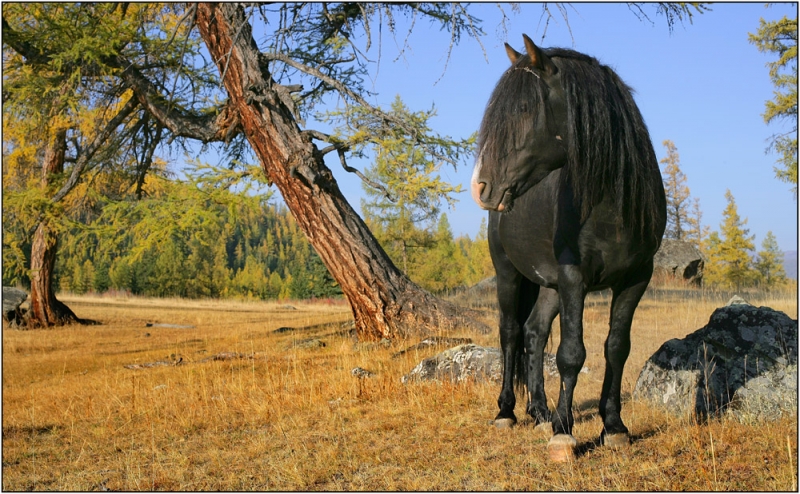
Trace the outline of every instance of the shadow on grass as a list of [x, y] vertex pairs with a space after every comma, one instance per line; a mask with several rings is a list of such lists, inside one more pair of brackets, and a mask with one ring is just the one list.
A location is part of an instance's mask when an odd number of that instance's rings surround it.
[[[604, 447], [600, 435], [590, 441], [578, 445], [575, 451], [575, 456], [579, 458], [588, 454], [596, 449]], [[635, 434], [629, 435], [631, 446], [638, 442], [655, 436], [661, 433], [658, 428], [654, 428]]]
[[47, 434], [56, 431], [57, 426], [53, 424], [38, 426], [7, 426], [2, 428], [2, 434], [4, 439], [20, 436], [35, 436]]

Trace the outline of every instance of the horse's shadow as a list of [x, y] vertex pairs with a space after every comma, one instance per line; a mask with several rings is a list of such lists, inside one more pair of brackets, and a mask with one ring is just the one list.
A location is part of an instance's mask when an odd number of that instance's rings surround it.
[[[599, 416], [599, 399], [588, 399], [573, 407], [575, 414], [575, 423], [583, 423], [591, 421]], [[599, 434], [596, 437], [586, 442], [580, 443], [575, 450], [576, 457], [584, 456], [594, 450], [603, 446], [602, 440]], [[631, 444], [657, 435], [659, 432], [659, 428], [650, 428], [635, 434], [630, 434], [629, 437]], [[622, 394], [623, 403], [630, 400], [630, 393], [626, 392]], [[525, 425], [534, 425], [533, 420], [529, 423], [525, 422]]]
[[[587, 442], [578, 444], [575, 450], [576, 457], [581, 457], [588, 454], [598, 448], [603, 446], [602, 440], [599, 436]], [[633, 444], [640, 441], [657, 435], [660, 431], [656, 428], [652, 428], [639, 433], [629, 435], [630, 444]]]

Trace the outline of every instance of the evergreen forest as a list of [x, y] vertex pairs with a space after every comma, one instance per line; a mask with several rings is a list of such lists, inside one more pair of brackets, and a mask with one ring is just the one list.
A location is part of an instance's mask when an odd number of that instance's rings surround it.
[[[145, 196], [139, 199], [129, 194], [117, 199], [110, 192], [116, 184], [95, 184], [87, 198], [65, 208], [69, 220], [63, 223], [54, 276], [56, 290], [77, 294], [115, 292], [157, 297], [216, 298], [233, 297], [257, 299], [307, 299], [337, 297], [342, 292], [285, 206], [271, 194], [270, 189], [252, 179], [264, 175], [257, 167], [245, 167], [235, 171], [198, 165], [186, 172], [186, 179], [177, 179], [165, 171], [150, 175], [144, 184]], [[415, 227], [413, 234], [417, 244], [411, 256], [404, 259], [413, 280], [431, 292], [441, 292], [465, 285], [471, 285], [492, 274], [484, 223], [476, 239], [463, 236], [454, 239], [445, 214], [441, 213], [430, 228]], [[25, 209], [26, 200], [16, 194], [4, 212], [4, 256], [3, 285], [29, 286], [30, 235], [25, 234], [26, 225], [15, 212]], [[383, 246], [398, 265], [404, 260], [388, 239]]]

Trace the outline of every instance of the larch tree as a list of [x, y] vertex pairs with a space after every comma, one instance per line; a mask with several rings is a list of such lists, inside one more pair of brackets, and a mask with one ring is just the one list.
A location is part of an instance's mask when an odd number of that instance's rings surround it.
[[[209, 76], [202, 68], [187, 67], [183, 57], [197, 51], [198, 43], [181, 24], [182, 9], [147, 4], [63, 4], [57, 3], [2, 4], [3, 40], [3, 122], [4, 128], [3, 153], [4, 191], [10, 216], [22, 226], [13, 230], [17, 238], [8, 239], [9, 246], [21, 246], [32, 236], [28, 271], [31, 285], [30, 325], [47, 326], [79, 321], [75, 314], [54, 296], [53, 273], [64, 215], [87, 201], [87, 176], [96, 184], [98, 176], [110, 173], [129, 179], [129, 193], [141, 196], [143, 180], [152, 165], [155, 151], [167, 135], [161, 122], [152, 117], [151, 105], [177, 112], [193, 107], [208, 96]], [[131, 90], [134, 83], [142, 84], [149, 76], [150, 87], [161, 89], [160, 99], [147, 105]], [[200, 117], [198, 123], [217, 119], [214, 114]], [[19, 263], [25, 255], [12, 258]]]
[[418, 272], [422, 281], [430, 290], [438, 292], [455, 288], [464, 284], [467, 260], [459, 246], [454, 241], [447, 214], [442, 213], [437, 222], [433, 246], [425, 252], [425, 256], [421, 261], [418, 268]]
[[664, 236], [669, 239], [680, 240], [685, 240], [689, 226], [689, 208], [690, 190], [686, 183], [686, 177], [680, 167], [680, 156], [674, 143], [670, 140], [666, 140], [662, 142], [666, 149], [666, 156], [659, 161], [664, 164], [663, 179], [667, 203], [667, 225]]
[[692, 201], [692, 207], [687, 218], [687, 228], [685, 232], [685, 239], [699, 249], [701, 248], [705, 239], [709, 233], [709, 226], [701, 224], [703, 215], [700, 205], [700, 201], [698, 197], [694, 197]]
[[[362, 82], [369, 63], [355, 41], [364, 33], [369, 46], [373, 33], [385, 27], [392, 28], [394, 12], [398, 10], [438, 22], [457, 41], [462, 34], [477, 36], [477, 21], [458, 4], [379, 5], [347, 3], [330, 7], [326, 4], [284, 4], [277, 7], [262, 7], [251, 12], [265, 19], [271, 17], [275, 26], [263, 49], [257, 44], [246, 8], [240, 4], [197, 4], [196, 22], [213, 60], [217, 65], [229, 97], [228, 104], [268, 176], [280, 191], [287, 205], [350, 303], [359, 335], [364, 338], [394, 338], [405, 334], [448, 325], [474, 326], [478, 324], [468, 311], [433, 296], [413, 282], [391, 261], [360, 217], [344, 197], [324, 159], [327, 154], [336, 153], [345, 169], [351, 169], [344, 159], [350, 143], [314, 130], [304, 130], [299, 126], [303, 113], [331, 92], [393, 135], [398, 128], [415, 145], [433, 154], [441, 154], [441, 138], [433, 133], [417, 133], [408, 118], [385, 112], [365, 101]], [[328, 143], [321, 150], [313, 140]], [[384, 135], [379, 134], [371, 137], [379, 141]]]
[[[102, 49], [94, 42], [96, 33], [102, 29], [87, 11], [74, 11], [50, 4], [22, 5], [5, 5], [3, 9], [4, 76], [3, 95], [3, 117], [4, 131], [3, 150], [4, 192], [12, 221], [18, 221], [23, 227], [10, 232], [9, 244], [21, 245], [32, 235], [28, 273], [31, 285], [30, 324], [46, 326], [78, 321], [76, 315], [65, 305], [56, 299], [53, 288], [53, 272], [58, 246], [59, 217], [64, 207], [63, 201], [75, 187], [81, 174], [93, 164], [102, 147], [125, 122], [129, 121], [136, 107], [120, 88], [96, 86], [87, 82], [81, 68]], [[37, 45], [37, 41], [59, 55], [47, 56]], [[77, 35], [78, 29], [93, 33], [87, 39]], [[96, 67], [95, 73], [102, 78], [105, 74], [104, 67]]]
[[773, 288], [781, 285], [785, 283], [787, 279], [783, 264], [783, 253], [780, 249], [777, 240], [772, 232], [768, 231], [761, 245], [761, 250], [757, 253], [758, 258], [754, 266], [759, 274], [759, 280], [764, 287], [769, 288]]
[[[453, 194], [461, 191], [460, 185], [455, 186], [444, 181], [439, 174], [440, 168], [447, 163], [448, 158], [429, 152], [427, 148], [416, 146], [406, 138], [402, 131], [394, 129], [369, 129], [379, 123], [358, 111], [345, 119], [345, 125], [337, 131], [337, 136], [355, 136], [382, 135], [381, 140], [374, 140], [368, 144], [373, 149], [374, 161], [365, 171], [362, 186], [368, 198], [361, 203], [365, 220], [383, 247], [394, 261], [413, 279], [418, 260], [435, 242], [434, 230], [442, 201], [454, 206]], [[411, 113], [398, 96], [393, 103], [389, 114], [406, 120], [415, 127], [418, 134], [430, 133], [428, 121], [435, 114], [435, 110]], [[442, 141], [441, 152], [451, 152], [454, 156], [470, 154], [475, 138], [456, 141], [446, 137]], [[354, 143], [350, 150], [361, 153], [363, 144]]]
[[751, 254], [754, 250], [754, 238], [745, 227], [747, 219], [742, 219], [739, 215], [735, 200], [731, 192], [727, 189], [726, 196], [728, 203], [723, 213], [723, 220], [720, 226], [720, 232], [712, 231], [707, 240], [705, 250], [708, 256], [704, 277], [709, 283], [726, 286], [738, 290], [742, 287], [750, 285], [755, 281], [755, 272], [752, 266]]
[[797, 118], [798, 103], [797, 96], [798, 83], [797, 48], [798, 25], [796, 15], [793, 20], [785, 16], [778, 21], [765, 21], [762, 17], [758, 31], [749, 35], [749, 41], [755, 45], [759, 51], [777, 55], [778, 59], [768, 63], [770, 79], [775, 87], [774, 98], [766, 102], [763, 117], [767, 124], [780, 121], [788, 121], [788, 127], [785, 132], [778, 133], [772, 136], [769, 150], [773, 150], [779, 154], [778, 165], [775, 169], [776, 178], [794, 185], [793, 189], [796, 198], [797, 190], [797, 165], [798, 161]]

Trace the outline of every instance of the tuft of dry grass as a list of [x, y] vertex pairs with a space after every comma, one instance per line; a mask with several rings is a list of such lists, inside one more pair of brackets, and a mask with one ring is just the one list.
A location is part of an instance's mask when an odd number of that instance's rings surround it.
[[[602, 346], [607, 332], [609, 294], [592, 294], [586, 303], [585, 325], [588, 374], [581, 374], [575, 398], [579, 456], [573, 464], [554, 465], [547, 462], [546, 437], [524, 418], [514, 430], [498, 430], [486, 424], [496, 414], [497, 383], [401, 383], [399, 378], [436, 349], [412, 351], [392, 359], [392, 355], [418, 341], [394, 341], [390, 346], [355, 342], [349, 333], [350, 310], [343, 304], [278, 303], [70, 297], [67, 302], [82, 317], [98, 320], [103, 324], [31, 331], [3, 330], [3, 490], [694, 490], [797, 490], [797, 418], [787, 416], [776, 422], [749, 425], [725, 418], [700, 426], [629, 398], [638, 373], [647, 358], [667, 339], [681, 337], [703, 326], [724, 295], [704, 294], [691, 296], [679, 290], [650, 290], [644, 298], [634, 320], [632, 353], [627, 365], [623, 416], [633, 435], [633, 444], [623, 452], [604, 449], [596, 441], [602, 425], [596, 410], [604, 368]], [[797, 318], [795, 294], [749, 297], [753, 305], [767, 305]], [[498, 336], [471, 334], [456, 328], [446, 335], [471, 337], [478, 344], [497, 345]], [[131, 370], [122, 366], [158, 361], [175, 364]], [[349, 372], [359, 366], [376, 374], [360, 380]], [[548, 397], [556, 398], [558, 379], [547, 377]], [[195, 328], [145, 327], [148, 322], [191, 325]], [[314, 337], [326, 346], [306, 348], [294, 344]], [[242, 354], [242, 358], [211, 360], [222, 352]], [[554, 351], [559, 341], [556, 322], [549, 351]], [[485, 322], [495, 325], [496, 313], [486, 308]], [[524, 415], [521, 396], [516, 414]]]

